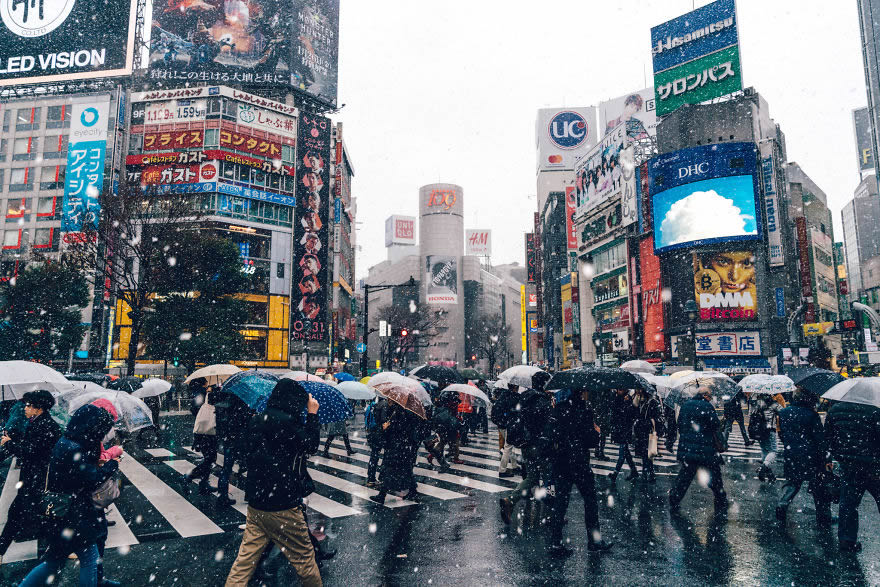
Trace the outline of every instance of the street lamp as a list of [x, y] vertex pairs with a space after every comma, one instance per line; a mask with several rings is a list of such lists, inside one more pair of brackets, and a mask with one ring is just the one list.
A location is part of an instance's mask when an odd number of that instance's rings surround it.
[[684, 307], [686, 313], [689, 321], [691, 344], [693, 351], [693, 358], [694, 370], [697, 371], [701, 370], [697, 363], [697, 353], [695, 340], [696, 328], [696, 322], [699, 312], [696, 303], [694, 299], [688, 299], [685, 304]]
[[601, 333], [598, 331], [594, 331], [592, 338], [594, 344], [596, 348], [596, 352], [600, 360], [600, 366], [604, 367], [604, 359], [603, 355], [600, 350], [601, 342]]
[[363, 327], [362, 342], [365, 350], [361, 353], [361, 372], [362, 376], [366, 375], [368, 368], [368, 337], [371, 332], [375, 332], [377, 329], [370, 329], [368, 320], [369, 306], [369, 295], [371, 291], [381, 291], [396, 287], [415, 287], [416, 283], [414, 277], [410, 276], [409, 281], [403, 284], [383, 285], [364, 285]]

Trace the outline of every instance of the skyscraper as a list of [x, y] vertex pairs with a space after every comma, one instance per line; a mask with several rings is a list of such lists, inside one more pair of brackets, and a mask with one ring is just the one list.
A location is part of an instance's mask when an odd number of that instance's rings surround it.
[[[860, 27], [867, 94], [867, 100], [871, 123], [871, 129], [873, 152], [878, 153], [878, 129], [880, 129], [880, 0], [858, 0], [859, 21]], [[874, 165], [876, 171], [879, 167], [875, 157]]]

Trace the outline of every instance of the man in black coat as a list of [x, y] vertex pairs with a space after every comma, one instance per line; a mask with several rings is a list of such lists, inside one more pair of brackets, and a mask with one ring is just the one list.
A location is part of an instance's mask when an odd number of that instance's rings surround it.
[[880, 508], [880, 408], [874, 406], [845, 402], [837, 402], [828, 412], [825, 423], [825, 436], [829, 443], [831, 452], [835, 459], [840, 462], [842, 470], [842, 481], [838, 529], [839, 547], [842, 551], [857, 552], [861, 550], [861, 544], [857, 539], [859, 522], [858, 508], [866, 490], [871, 493]]
[[615, 469], [608, 477], [613, 483], [619, 474], [625, 462], [629, 466], [630, 472], [626, 480], [635, 481], [639, 476], [629, 447], [632, 442], [633, 426], [638, 416], [638, 409], [633, 404], [633, 397], [627, 389], [618, 389], [616, 391], [611, 411], [611, 441], [618, 443], [619, 454]]
[[551, 555], [568, 555], [573, 551], [562, 542], [562, 530], [572, 486], [576, 485], [584, 501], [585, 522], [588, 538], [588, 549], [592, 551], [602, 551], [610, 549], [613, 544], [603, 540], [599, 531], [598, 505], [594, 477], [590, 464], [590, 450], [598, 445], [600, 430], [594, 420], [593, 409], [587, 401], [588, 391], [572, 391], [567, 399], [558, 402], [551, 413], [544, 436], [549, 444], [547, 451], [551, 456], [555, 494], [551, 524]]
[[724, 406], [724, 430], [725, 434], [729, 435], [732, 429], [734, 422], [738, 423], [745, 446], [751, 446], [755, 442], [749, 438], [744, 422], [744, 418], [741, 405], [741, 401], [743, 397], [743, 392], [738, 389], [732, 396], [725, 401]]
[[235, 394], [220, 390], [209, 394], [208, 403], [215, 406], [215, 415], [217, 427], [217, 440], [223, 447], [224, 463], [218, 478], [218, 504], [222, 506], [235, 505], [235, 500], [228, 496], [229, 481], [235, 462], [239, 463], [239, 478], [242, 478], [246, 467], [246, 457], [248, 449], [247, 436], [248, 427], [253, 411]]
[[49, 416], [49, 409], [54, 405], [55, 401], [50, 392], [41, 390], [27, 393], [23, 397], [25, 414], [28, 420], [23, 433], [12, 437], [4, 435], [0, 442], [9, 452], [18, 458], [21, 464], [18, 492], [9, 509], [6, 524], [0, 536], [0, 561], [16, 537], [26, 528], [35, 526], [35, 514], [37, 506], [45, 489], [48, 465], [56, 443], [61, 436], [60, 426]]
[[[246, 586], [254, 572], [261, 555], [271, 540], [289, 560], [304, 586], [320, 586], [322, 583], [304, 514], [303, 498], [311, 492], [313, 484], [308, 475], [306, 466], [308, 455], [316, 453], [319, 446], [320, 425], [317, 415], [319, 403], [297, 383], [288, 379], [281, 379], [273, 390], [264, 412], [253, 416], [248, 431], [251, 442], [246, 490], [248, 505], [246, 528], [238, 554], [226, 582], [226, 586]], [[302, 412], [307, 409], [306, 421], [303, 425]]]
[[804, 391], [799, 391], [793, 399], [792, 404], [779, 412], [780, 435], [784, 446], [784, 471], [786, 480], [783, 486], [783, 492], [776, 509], [776, 519], [781, 522], [785, 521], [788, 508], [806, 480], [814, 499], [818, 525], [829, 525], [832, 520], [829, 501], [819, 485], [820, 474], [823, 470], [831, 468], [831, 463], [826, 459], [827, 449], [822, 422], [815, 409], [819, 397]]
[[726, 511], [728, 504], [727, 496], [723, 484], [720, 467], [720, 459], [717, 449], [717, 435], [720, 431], [720, 422], [711, 403], [712, 396], [710, 388], [701, 387], [694, 398], [684, 403], [679, 413], [678, 422], [679, 439], [678, 460], [683, 464], [669, 495], [670, 508], [673, 512], [677, 511], [680, 503], [699, 469], [705, 469], [709, 475], [708, 486], [714, 494], [716, 512]]

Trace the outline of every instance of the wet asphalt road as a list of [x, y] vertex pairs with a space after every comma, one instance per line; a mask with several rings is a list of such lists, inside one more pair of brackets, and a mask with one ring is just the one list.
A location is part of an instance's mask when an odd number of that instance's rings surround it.
[[[623, 474], [613, 485], [607, 477], [610, 464], [596, 464], [603, 537], [616, 543], [611, 553], [595, 554], [587, 552], [582, 500], [574, 491], [565, 532], [576, 552], [561, 561], [546, 557], [546, 536], [537, 508], [521, 509], [518, 523], [507, 529], [499, 518], [497, 501], [502, 492], [491, 488], [514, 486], [491, 476], [495, 433], [476, 435], [465, 465], [470, 471], [455, 471], [456, 479], [418, 476], [425, 492], [435, 487], [443, 499], [427, 494], [420, 504], [383, 507], [346, 492], [364, 480], [357, 473], [368, 450], [355, 437], [355, 458], [347, 458], [341, 445], [334, 445], [329, 463], [312, 465], [337, 487], [318, 482], [318, 493], [331, 502], [320, 507], [334, 518], [309, 510], [310, 522], [324, 532], [338, 554], [321, 569], [326, 585], [880, 585], [880, 515], [870, 495], [862, 502], [860, 536], [865, 548], [859, 555], [843, 555], [837, 552], [836, 526], [830, 531], [816, 528], [812, 501], [805, 488], [794, 502], [784, 529], [774, 522], [774, 510], [782, 485], [761, 484], [755, 476], [754, 453], [740, 448], [724, 467], [724, 482], [733, 504], [726, 516], [714, 516], [711, 492], [694, 484], [689, 491], [678, 515], [670, 515], [665, 498], [678, 467], [665, 455], [669, 465], [658, 469], [658, 483], [627, 482]], [[160, 445], [172, 455], [157, 458], [134, 446], [127, 447], [131, 456], [159, 478], [167, 495], [150, 495], [137, 483], [124, 491], [118, 510], [138, 543], [108, 550], [105, 563], [107, 575], [129, 585], [222, 585], [240, 544], [243, 515], [233, 508], [218, 508], [211, 499], [191, 493], [168, 463], [175, 460], [199, 460], [184, 448], [190, 444], [191, 417], [185, 416], [167, 416], [168, 430]], [[217, 532], [183, 538], [158, 509], [167, 496], [183, 498], [217, 526]], [[34, 564], [35, 560], [3, 563], [0, 578], [3, 585], [15, 585]], [[296, 585], [298, 580], [284, 561], [272, 585]], [[71, 562], [56, 585], [76, 585], [75, 564]], [[781, 459], [775, 467], [781, 475]], [[357, 512], [346, 516], [342, 509]]]

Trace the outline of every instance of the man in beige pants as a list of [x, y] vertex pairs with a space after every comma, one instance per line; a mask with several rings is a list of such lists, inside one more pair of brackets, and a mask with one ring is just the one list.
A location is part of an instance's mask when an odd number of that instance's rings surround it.
[[[273, 541], [278, 546], [294, 568], [304, 587], [320, 587], [322, 582], [304, 516], [302, 499], [312, 491], [312, 484], [306, 472], [307, 455], [317, 453], [319, 442], [318, 402], [297, 383], [288, 379], [281, 379], [273, 390], [264, 413], [254, 416], [249, 426], [248, 435], [252, 442], [248, 458], [248, 473], [246, 491], [248, 503], [246, 528], [238, 554], [226, 582], [227, 587], [246, 587], [265, 548]], [[307, 406], [308, 412], [306, 423], [302, 424], [301, 413]]]

